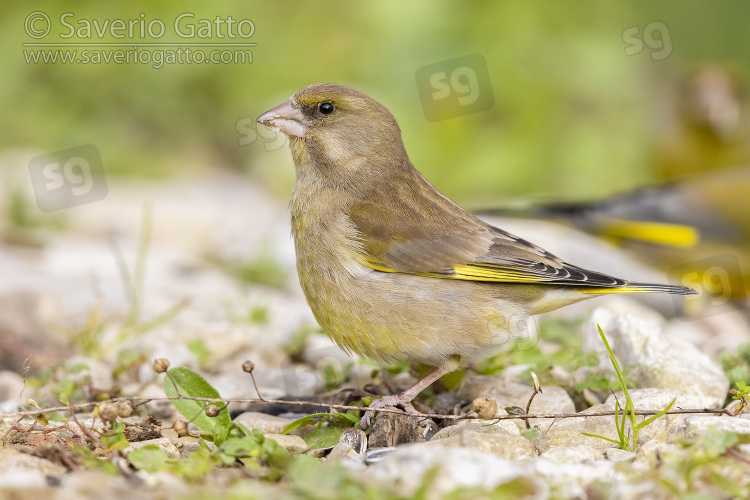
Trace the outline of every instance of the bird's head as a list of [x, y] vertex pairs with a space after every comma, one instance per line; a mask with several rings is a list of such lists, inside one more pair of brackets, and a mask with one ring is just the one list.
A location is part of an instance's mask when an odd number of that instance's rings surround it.
[[319, 83], [307, 86], [297, 92], [286, 102], [262, 114], [256, 121], [286, 134], [290, 139], [290, 145], [298, 172], [308, 170], [305, 174], [347, 182], [349, 177], [365, 173], [366, 169], [372, 169], [376, 161], [384, 169], [389, 164], [399, 163], [406, 157], [399, 127], [395, 119], [386, 107], [366, 95], [345, 86], [327, 83]]

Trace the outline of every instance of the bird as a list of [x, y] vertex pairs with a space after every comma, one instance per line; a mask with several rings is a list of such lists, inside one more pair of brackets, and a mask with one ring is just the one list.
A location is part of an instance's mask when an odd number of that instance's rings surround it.
[[302, 88], [284, 103], [260, 115], [256, 121], [288, 136], [296, 177], [289, 203], [299, 282], [311, 311], [322, 329], [341, 349], [385, 364], [400, 360], [423, 363], [431, 369], [406, 391], [373, 399], [360, 421], [360, 429], [369, 427], [378, 408], [400, 407], [409, 414], [422, 415], [411, 403], [421, 391], [444, 375], [496, 353], [502, 345], [523, 332], [528, 317], [600, 295], [625, 293], [658, 292], [685, 295], [698, 293], [688, 287], [627, 281], [568, 263], [544, 249], [477, 218], [436, 189], [410, 162], [396, 119], [386, 107], [374, 99], [347, 86], [331, 83], [315, 83]]

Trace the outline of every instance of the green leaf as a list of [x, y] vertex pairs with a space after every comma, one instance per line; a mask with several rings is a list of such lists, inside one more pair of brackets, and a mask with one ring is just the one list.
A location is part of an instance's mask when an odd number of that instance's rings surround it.
[[260, 449], [260, 442], [252, 436], [247, 436], [240, 438], [229, 438], [221, 444], [220, 449], [226, 454], [236, 458], [257, 457]]
[[119, 422], [113, 426], [113, 428], [105, 432], [101, 437], [102, 445], [106, 448], [112, 450], [122, 450], [130, 446], [124, 436], [123, 432], [125, 428], [125, 423]]
[[325, 426], [314, 430], [306, 436], [305, 435], [304, 439], [310, 449], [316, 449], [329, 448], [335, 446], [339, 441], [342, 434], [345, 430], [345, 428], [334, 426]]
[[535, 440], [536, 438], [540, 436], [541, 433], [540, 433], [539, 429], [535, 428], [531, 428], [526, 430], [521, 433], [521, 436], [531, 441]]
[[135, 468], [149, 472], [153, 472], [167, 470], [167, 463], [168, 457], [165, 451], [155, 445], [147, 445], [132, 452], [127, 457], [130, 462]]
[[205, 449], [201, 448], [189, 454], [187, 458], [175, 461], [174, 466], [174, 471], [178, 476], [190, 481], [194, 481], [205, 477], [213, 470], [215, 463], [215, 455]]
[[286, 427], [282, 430], [281, 434], [288, 434], [294, 430], [313, 423], [317, 423], [319, 421], [312, 422], [313, 419], [321, 419], [330, 416], [330, 413], [313, 413], [300, 418], [292, 422]]
[[615, 440], [598, 435], [587, 433], [582, 432], [581, 434], [587, 436], [597, 438], [614, 443], [615, 444], [620, 445], [621, 443]]
[[[219, 393], [200, 375], [185, 367], [179, 367], [168, 370], [169, 376], [165, 378], [165, 391], [168, 397], [188, 396], [220, 399]], [[206, 416], [203, 410], [207, 403], [203, 401], [178, 399], [171, 402], [183, 416], [202, 430], [213, 433], [221, 428], [226, 429], [230, 426], [231, 420], [227, 408], [222, 409], [218, 416], [213, 418]]]
[[527, 413], [524, 409], [517, 406], [509, 406], [504, 408], [506, 412], [510, 415], [523, 415]]
[[331, 414], [338, 420], [337, 425], [341, 425], [348, 426], [348, 424], [354, 424], [351, 426], [357, 426], [360, 422], [360, 418], [355, 415], [351, 413], [346, 412], [344, 413], [339, 413]]

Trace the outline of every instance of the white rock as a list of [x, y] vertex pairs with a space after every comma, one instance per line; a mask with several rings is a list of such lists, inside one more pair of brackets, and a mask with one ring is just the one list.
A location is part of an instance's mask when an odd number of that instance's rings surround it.
[[571, 446], [552, 448], [543, 453], [542, 457], [558, 463], [589, 463], [605, 458], [601, 451], [595, 449], [588, 446], [578, 445], [580, 446]]
[[422, 486], [425, 474], [435, 468], [440, 469], [430, 489], [430, 497], [441, 498], [450, 492], [460, 487], [480, 487], [489, 490], [515, 480], [525, 487], [528, 493], [524, 498], [549, 498], [549, 487], [535, 475], [533, 469], [526, 464], [521, 464], [501, 458], [496, 455], [463, 448], [456, 448], [447, 453], [435, 453], [433, 449], [424, 448], [424, 444], [402, 446], [362, 472], [363, 477], [380, 483], [398, 481], [400, 496], [411, 497]]
[[[614, 421], [614, 416], [593, 416], [582, 418], [569, 418], [556, 420], [553, 425], [541, 433], [535, 442], [538, 451], [542, 454], [553, 448], [560, 447], [586, 446], [602, 452], [617, 445], [602, 439], [583, 435], [582, 433], [594, 434], [612, 439], [617, 439], [617, 433]], [[600, 404], [578, 413], [582, 415], [604, 411], [612, 411], [614, 405]]]
[[[462, 420], [455, 424], [444, 428], [437, 432], [432, 438], [432, 440], [445, 438], [470, 433], [509, 433], [519, 435], [520, 431], [517, 425], [511, 420], [491, 420], [468, 419]], [[498, 415], [508, 415], [504, 410], [498, 410]]]
[[617, 448], [611, 448], [606, 450], [605, 450], [604, 454], [608, 460], [615, 462], [631, 462], [636, 460], [637, 456], [637, 452], [628, 451]]
[[673, 431], [674, 434], [690, 437], [700, 434], [705, 434], [711, 427], [722, 432], [731, 432], [746, 435], [750, 434], [750, 419], [744, 416], [736, 417], [709, 415], [690, 415], [677, 427]]
[[720, 367], [690, 343], [679, 339], [676, 335], [664, 336], [664, 320], [654, 311], [633, 301], [622, 298], [614, 298], [595, 310], [585, 329], [583, 350], [596, 350], [600, 355], [600, 368], [614, 372], [610, 360], [598, 332], [597, 325], [601, 327], [621, 367], [630, 370], [630, 375], [638, 386], [660, 388], [676, 394], [692, 396], [704, 407], [719, 407], [723, 402], [729, 383]]
[[6, 370], [2, 370], [0, 373], [0, 401], [4, 401], [8, 399], [20, 399], [21, 393], [24, 387], [24, 380], [20, 375], [14, 372]]
[[[614, 421], [614, 415], [608, 416], [596, 416], [584, 418], [569, 418], [557, 420], [554, 425], [542, 434], [536, 441], [537, 448], [542, 454], [553, 447], [566, 446], [586, 445], [600, 451], [605, 452], [618, 445], [605, 440], [583, 435], [582, 432], [617, 440], [618, 436]], [[688, 396], [677, 396], [658, 389], [639, 389], [629, 391], [636, 410], [648, 410], [659, 411], [666, 407], [673, 398], [678, 397], [673, 408], [682, 407], [690, 407], [696, 404], [695, 399]], [[639, 441], [643, 442], [649, 439], [657, 439], [663, 442], [667, 438], [667, 434], [685, 419], [685, 415], [665, 415], [639, 430]], [[584, 414], [614, 410], [614, 396], [610, 397], [604, 404], [596, 405], [579, 413]], [[632, 435], [630, 421], [626, 419], [626, 434]], [[625, 403], [622, 393], [617, 393], [621, 405]], [[650, 416], [637, 416], [637, 422], [641, 422]]]
[[611, 484], [627, 481], [626, 475], [616, 471], [613, 462], [602, 460], [591, 463], [560, 463], [541, 457], [532, 462], [534, 473], [550, 485], [555, 490], [555, 498], [589, 498], [589, 485], [595, 481]]
[[465, 448], [495, 454], [509, 460], [518, 460], [535, 457], [536, 451], [534, 444], [527, 439], [517, 434], [511, 434], [502, 429], [502, 432], [488, 433], [466, 433], [429, 441], [430, 442], [409, 445], [415, 447], [420, 447], [426, 450], [434, 450], [440, 447]]
[[[51, 461], [24, 453], [13, 448], [0, 449], [0, 469], [3, 479], [12, 479], [14, 474], [20, 474], [29, 475], [25, 478], [33, 485], [37, 483], [37, 472], [43, 478], [47, 476], [60, 477], [66, 474], [66, 468]], [[19, 486], [26, 486], [22, 484]]]

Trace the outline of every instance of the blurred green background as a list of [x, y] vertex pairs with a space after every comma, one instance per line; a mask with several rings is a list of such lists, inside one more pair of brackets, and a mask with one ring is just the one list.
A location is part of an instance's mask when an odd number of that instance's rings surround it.
[[[179, 4], [86, 2], [5, 4], [0, 22], [3, 75], [0, 82], [0, 152], [28, 151], [30, 156], [91, 143], [100, 149], [108, 176], [159, 178], [214, 169], [242, 171], [282, 198], [287, 195], [294, 177], [287, 147], [266, 151], [263, 140], [240, 147], [236, 121], [261, 114], [310, 82], [328, 81], [351, 85], [384, 103], [398, 119], [411, 160], [440, 190], [471, 207], [516, 198], [577, 200], [599, 198], [659, 180], [654, 155], [671, 121], [669, 104], [682, 80], [698, 65], [711, 62], [731, 65], [738, 80], [747, 80], [750, 63], [750, 3], [735, 1], [674, 0], [658, 2], [573, 1], [523, 2], [367, 2], [268, 2], [232, 0], [209, 3], [185, 2]], [[194, 19], [224, 17], [251, 19], [255, 25], [253, 64], [175, 64], [156, 69], [149, 64], [28, 64], [21, 43], [34, 42], [24, 31], [24, 20], [33, 10], [47, 13], [55, 26], [43, 42], [116, 42], [110, 37], [88, 40], [60, 39], [59, 16], [66, 11], [74, 14], [70, 21], [120, 19], [162, 19], [168, 27], [183, 12], [195, 13]], [[495, 102], [491, 110], [436, 122], [425, 119], [414, 74], [421, 66], [477, 53], [487, 60]], [[627, 56], [623, 31], [637, 25], [640, 30], [656, 20], [668, 27], [669, 57], [653, 61], [653, 49], [645, 45], [641, 53]], [[169, 32], [157, 42], [183, 42]], [[198, 42], [226, 42], [214, 37]]]

